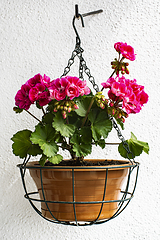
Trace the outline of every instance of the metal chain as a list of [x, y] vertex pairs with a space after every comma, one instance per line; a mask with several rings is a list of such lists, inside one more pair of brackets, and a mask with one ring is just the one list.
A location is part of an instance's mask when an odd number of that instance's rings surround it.
[[99, 88], [97, 84], [96, 85], [95, 80], [93, 76], [91, 75], [90, 71], [91, 70], [87, 67], [86, 62], [82, 56], [82, 53], [85, 51], [80, 47], [80, 43], [77, 41], [74, 51], [72, 53], [71, 57], [68, 61], [68, 64], [66, 68], [65, 66], [64, 72], [61, 77], [66, 76], [70, 70], [71, 67], [74, 62], [74, 60], [76, 56], [78, 57], [80, 61], [79, 68], [79, 78], [83, 80], [84, 80], [83, 74], [83, 70], [85, 72], [88, 77], [90, 82], [92, 83], [93, 87], [96, 92], [99, 92]]
[[[127, 153], [127, 157], [132, 164], [131, 158], [132, 160], [133, 158], [133, 162], [135, 162], [133, 153], [131, 152], [129, 146], [127, 142], [123, 136], [116, 122], [112, 116], [110, 116], [110, 120], [112, 121], [113, 125], [113, 126], [117, 132], [118, 137], [121, 141], [123, 145], [123, 147], [126, 151]], [[132, 158], [129, 157], [129, 154], [133, 155], [132, 156]]]
[[81, 68], [85, 70], [84, 71], [88, 77], [90, 82], [91, 82], [92, 85], [94, 90], [97, 92], [99, 92], [99, 88], [97, 84], [96, 85], [95, 80], [93, 76], [91, 75], [90, 71], [91, 70], [87, 67], [86, 62], [82, 56], [82, 53], [78, 54], [78, 56], [80, 60]]

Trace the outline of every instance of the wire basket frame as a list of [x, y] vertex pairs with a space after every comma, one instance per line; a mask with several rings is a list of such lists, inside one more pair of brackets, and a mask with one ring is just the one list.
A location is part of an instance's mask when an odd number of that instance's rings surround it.
[[[134, 161], [134, 164], [127, 164], [122, 166], [120, 165], [116, 166], [116, 167], [111, 165], [107, 166], [101, 166], [100, 168], [105, 170], [105, 177], [103, 194], [103, 198], [98, 201], [78, 201], [80, 202], [75, 201], [75, 172], [77, 169], [81, 169], [81, 167], [71, 167], [67, 166], [65, 169], [72, 171], [72, 201], [48, 201], [45, 194], [43, 182], [43, 178], [42, 173], [44, 169], [50, 169], [54, 170], [55, 166], [47, 166], [43, 167], [39, 166], [28, 166], [25, 164], [21, 164], [17, 165], [20, 170], [22, 181], [25, 192], [24, 197], [29, 200], [30, 203], [34, 210], [43, 218], [50, 222], [59, 224], [77, 226], [86, 226], [96, 224], [101, 224], [107, 222], [112, 219], [118, 216], [127, 206], [131, 200], [133, 198], [137, 182], [139, 167], [139, 163]], [[112, 200], [106, 201], [105, 198], [107, 193], [106, 192], [108, 177], [108, 171], [111, 170], [125, 168], [129, 168], [126, 184], [124, 190], [121, 190], [122, 197], [117, 200]], [[34, 169], [32, 168], [39, 170], [40, 174], [41, 184], [43, 199], [36, 198], [35, 196], [39, 196], [39, 192], [28, 192], [25, 179], [26, 170], [29, 169]], [[100, 209], [98, 214], [94, 221], [87, 221], [81, 222], [77, 220], [76, 206], [82, 204], [89, 204], [93, 205], [96, 204], [100, 204]], [[49, 205], [54, 204], [58, 204], [63, 204], [72, 205], [74, 212], [74, 221], [61, 221], [56, 218], [50, 209]], [[104, 205], [110, 203], [118, 202], [118, 208], [116, 212], [110, 217], [108, 219], [100, 220], [99, 219], [101, 215]], [[37, 202], [45, 204], [47, 209], [52, 217], [53, 220], [43, 216], [42, 211], [37, 208], [36, 204]], [[132, 182], [132, 186], [131, 187], [131, 175], [134, 170], [135, 174], [135, 178]], [[99, 169], [99, 167], [90, 167], [86, 166], [88, 167], [83, 167], [83, 169]], [[58, 167], [56, 165], [56, 169], [63, 169], [64, 171], [64, 167]]]

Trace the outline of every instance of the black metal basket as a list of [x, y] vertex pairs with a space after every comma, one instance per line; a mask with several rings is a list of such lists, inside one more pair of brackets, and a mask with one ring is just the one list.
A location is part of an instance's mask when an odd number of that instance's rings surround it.
[[[47, 169], [54, 169], [54, 167], [45, 166], [45, 167], [38, 166], [34, 166], [34, 168], [38, 169], [40, 171], [41, 185], [42, 192], [43, 196], [43, 200], [39, 199], [39, 193], [37, 192], [28, 192], [27, 190], [25, 178], [26, 170], [30, 168], [30, 169], [33, 167], [27, 167], [27, 165], [25, 164], [19, 164], [18, 166], [20, 170], [23, 185], [25, 192], [25, 193], [24, 197], [29, 200], [30, 203], [34, 210], [43, 218], [50, 222], [60, 224], [78, 226], [84, 226], [104, 223], [118, 216], [127, 206], [131, 200], [133, 198], [137, 182], [139, 168], [139, 164], [138, 162], [134, 162], [134, 164], [132, 164], [124, 166], [118, 166], [119, 170], [121, 168], [125, 168], [125, 167], [129, 169], [127, 178], [126, 185], [122, 191], [121, 190], [121, 195], [122, 195], [120, 199], [116, 200], [105, 201], [107, 182], [108, 170], [111, 169], [117, 168], [117, 165], [116, 167], [111, 165], [107, 166], [100, 167], [106, 170], [106, 176], [105, 180], [104, 185], [103, 199], [101, 201], [85, 202], [77, 202], [75, 201], [74, 188], [74, 181], [75, 169], [77, 169], [77, 167], [65, 167], [65, 169], [70, 169], [72, 172], [72, 193], [73, 191], [72, 201], [68, 202], [63, 201], [47, 201], [46, 198], [43, 185], [42, 176], [42, 171], [44, 168]], [[99, 213], [94, 221], [80, 222], [77, 221], [76, 210], [75, 206], [79, 204], [101, 204], [100, 210]], [[56, 203], [72, 205], [74, 210], [74, 213], [75, 221], [70, 222], [68, 221], [61, 221], [57, 220], [51, 211], [48, 205], [49, 204], [56, 204]], [[118, 204], [118, 208], [116, 212], [110, 218], [103, 220], [99, 220], [103, 207], [105, 203], [110, 203], [113, 202], [117, 202]], [[43, 216], [41, 210], [37, 208], [36, 204], [37, 202], [41, 203], [45, 203], [47, 208], [51, 215], [53, 219], [53, 220], [47, 218]], [[131, 176], [133, 172], [135, 172], [134, 176], [134, 180], [131, 181]], [[64, 169], [64, 167], [57, 167], [56, 165], [56, 169]], [[83, 167], [85, 170], [85, 168], [89, 169], [93, 169], [93, 167], [88, 167]]]

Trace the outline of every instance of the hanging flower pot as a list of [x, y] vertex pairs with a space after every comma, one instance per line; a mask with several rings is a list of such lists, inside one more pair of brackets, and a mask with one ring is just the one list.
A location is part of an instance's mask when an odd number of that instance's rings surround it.
[[[24, 168], [24, 165], [19, 165], [26, 193], [25, 197], [31, 202], [32, 206], [36, 209], [34, 202], [41, 202], [41, 212], [37, 211], [46, 219], [54, 222], [66, 224], [69, 222], [75, 222], [76, 225], [84, 225], [80, 222], [87, 222], [87, 224], [100, 223], [107, 221], [117, 216], [126, 206], [132, 198], [136, 186], [139, 163], [132, 163], [128, 161], [120, 160], [105, 160], [87, 159], [86, 161], [91, 166], [58, 166], [47, 166], [41, 167], [38, 162], [29, 162]], [[34, 181], [38, 190], [38, 192], [27, 193], [24, 178], [23, 169], [29, 169], [30, 174]], [[135, 168], [136, 174], [135, 182], [132, 188], [132, 192], [128, 192], [129, 188], [130, 174]], [[35, 198], [35, 194], [40, 196], [40, 199]], [[122, 189], [123, 183], [125, 187], [123, 192]], [[110, 165], [106, 166], [105, 167], [105, 162]], [[95, 165], [98, 162], [100, 166]]]
[[[73, 220], [77, 226], [82, 221], [89, 222], [89, 224], [100, 223], [111, 219], [118, 215], [128, 204], [133, 196], [137, 180], [139, 164], [135, 162], [134, 157], [140, 155], [143, 151], [148, 153], [149, 149], [147, 142], [139, 141], [132, 132], [130, 140], [125, 140], [121, 133], [119, 126], [123, 129], [125, 120], [130, 114], [135, 114], [141, 111], [142, 107], [148, 100], [148, 96], [145, 92], [143, 86], [138, 84], [136, 80], [130, 80], [123, 75], [129, 73], [128, 67], [128, 63], [123, 61], [126, 59], [134, 61], [135, 57], [134, 50], [131, 46], [126, 43], [118, 42], [113, 46], [118, 53], [118, 59], [115, 59], [111, 64], [114, 70], [110, 77], [102, 84], [102, 89], [100, 90], [89, 70], [82, 55], [83, 50], [80, 46], [81, 42], [77, 31], [75, 27], [75, 21], [76, 17], [73, 18], [73, 26], [76, 33], [76, 46], [61, 78], [52, 80], [47, 76], [38, 74], [28, 80], [16, 94], [14, 112], [19, 113], [25, 111], [30, 115], [36, 119], [38, 123], [33, 132], [27, 129], [20, 131], [13, 135], [12, 139], [13, 143], [12, 147], [14, 155], [24, 158], [24, 163], [17, 166], [20, 168], [22, 180], [25, 192], [25, 196], [30, 202], [34, 209], [43, 217], [50, 221], [58, 223], [70, 224]], [[93, 145], [105, 148], [106, 144], [106, 139], [113, 128], [115, 128], [121, 141], [119, 145], [118, 150], [121, 156], [127, 159], [127, 163], [119, 161], [115, 166], [114, 161], [88, 160], [86, 165], [85, 157], [92, 153], [92, 149]], [[25, 180], [25, 173], [28, 168], [30, 173], [37, 187], [38, 192], [32, 192], [28, 193]], [[67, 76], [75, 57], [80, 59], [79, 77]], [[64, 166], [63, 156], [59, 152], [60, 149], [69, 151], [71, 156], [71, 160], [68, 165]], [[33, 103], [42, 113], [42, 117], [40, 120], [28, 110]], [[135, 168], [137, 171], [132, 191], [128, 191], [129, 188], [130, 176]], [[96, 92], [94, 95], [83, 78], [83, 71], [86, 73]], [[29, 162], [30, 157], [40, 155], [39, 162]], [[41, 202], [41, 210], [38, 210], [33, 202]], [[122, 185], [126, 180], [126, 185], [122, 191]], [[38, 194], [41, 199], [33, 197]], [[83, 16], [79, 15], [83, 24]]]

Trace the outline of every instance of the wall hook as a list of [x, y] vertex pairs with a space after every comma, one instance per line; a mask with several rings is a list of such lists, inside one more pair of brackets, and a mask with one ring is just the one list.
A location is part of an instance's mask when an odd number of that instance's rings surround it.
[[79, 13], [78, 8], [78, 4], [76, 4], [75, 7], [75, 14], [73, 18], [73, 22], [72, 22], [74, 30], [76, 34], [76, 43], [80, 45], [81, 41], [77, 30], [75, 26], [75, 21], [76, 17], [78, 19], [80, 18], [81, 19], [82, 27], [84, 27], [84, 23], [83, 18], [84, 17], [91, 15], [97, 14], [103, 12], [103, 10], [101, 9], [96, 11], [88, 12], [90, 13], [81, 14]]

